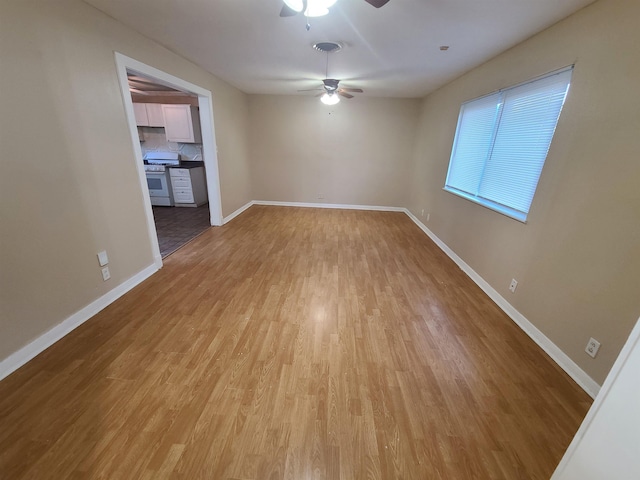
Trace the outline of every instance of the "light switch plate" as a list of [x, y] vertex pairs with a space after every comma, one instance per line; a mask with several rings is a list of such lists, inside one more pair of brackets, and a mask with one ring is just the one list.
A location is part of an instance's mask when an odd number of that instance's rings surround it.
[[107, 265], [109, 261], [108, 259], [107, 252], [103, 250], [104, 251], [99, 252], [97, 255], [99, 261], [99, 265], [102, 266], [103, 266]]

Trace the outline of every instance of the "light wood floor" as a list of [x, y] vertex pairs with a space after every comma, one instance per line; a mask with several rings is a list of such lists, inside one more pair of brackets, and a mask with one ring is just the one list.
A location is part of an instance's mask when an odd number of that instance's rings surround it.
[[0, 383], [0, 479], [346, 479], [548, 479], [590, 406], [590, 399], [402, 213], [372, 212], [254, 206], [226, 226], [209, 230], [166, 260], [164, 269]]

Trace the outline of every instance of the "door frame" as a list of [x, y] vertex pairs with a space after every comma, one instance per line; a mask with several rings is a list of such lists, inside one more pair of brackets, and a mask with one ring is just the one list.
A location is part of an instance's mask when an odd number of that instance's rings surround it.
[[199, 111], [202, 133], [203, 157], [209, 199], [210, 221], [211, 226], [221, 226], [223, 222], [221, 200], [221, 195], [212, 101], [212, 93], [208, 90], [115, 51], [116, 68], [134, 151], [136, 166], [143, 195], [149, 238], [153, 253], [155, 263], [158, 268], [162, 268], [162, 263], [151, 202], [147, 190], [146, 174], [144, 170], [142, 154], [127, 76], [128, 71], [144, 75], [170, 87], [196, 95], [198, 99]]

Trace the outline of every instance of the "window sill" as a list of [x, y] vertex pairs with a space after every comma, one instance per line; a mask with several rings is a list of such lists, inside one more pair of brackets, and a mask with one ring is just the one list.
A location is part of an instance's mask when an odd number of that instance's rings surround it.
[[443, 190], [450, 193], [470, 201], [474, 203], [489, 209], [520, 222], [526, 224], [527, 214], [521, 212], [495, 202], [471, 195], [465, 192], [449, 187], [445, 186]]

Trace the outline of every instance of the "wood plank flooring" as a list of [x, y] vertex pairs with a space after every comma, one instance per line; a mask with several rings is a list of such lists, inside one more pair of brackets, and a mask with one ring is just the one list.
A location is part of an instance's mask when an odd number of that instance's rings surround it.
[[0, 479], [275, 479], [548, 479], [590, 406], [590, 399], [402, 213], [254, 206], [224, 227], [210, 229], [167, 259], [162, 270], [0, 383]]

